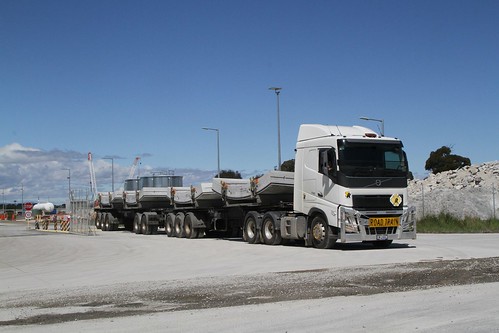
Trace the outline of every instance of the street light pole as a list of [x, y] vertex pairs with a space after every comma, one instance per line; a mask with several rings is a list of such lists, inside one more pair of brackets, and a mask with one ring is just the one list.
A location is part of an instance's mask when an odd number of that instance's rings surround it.
[[220, 131], [218, 130], [220, 129], [203, 127], [202, 130], [216, 131], [217, 135], [217, 168], [218, 170], [217, 177], [220, 178], [220, 148], [219, 133]]
[[384, 120], [382, 119], [378, 119], [365, 117], [361, 117], [358, 119], [369, 121], [376, 121], [381, 123], [381, 127], [380, 132], [381, 136], [384, 137]]
[[278, 165], [277, 170], [281, 170], [281, 151], [280, 132], [280, 103], [279, 99], [280, 91], [283, 89], [279, 87], [270, 87], [269, 90], [273, 90], [275, 92], [277, 101], [277, 125], [278, 145]]
[[112, 191], [114, 194], [114, 158], [112, 157], [105, 157], [102, 159], [107, 159], [111, 160], [112, 164]]

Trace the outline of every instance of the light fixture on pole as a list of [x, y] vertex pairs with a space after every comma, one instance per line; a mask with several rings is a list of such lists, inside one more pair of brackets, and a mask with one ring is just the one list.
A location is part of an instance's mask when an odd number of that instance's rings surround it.
[[[366, 117], [361, 117], [358, 119], [369, 121], [376, 121], [381, 123], [381, 127], [380, 132], [381, 136], [384, 137], [384, 120], [382, 119], [378, 119]], [[379, 130], [379, 125], [378, 128]]]
[[278, 146], [278, 165], [277, 170], [281, 170], [281, 151], [280, 132], [280, 106], [279, 99], [280, 91], [283, 89], [279, 87], [270, 87], [269, 90], [273, 90], [275, 92], [277, 100], [277, 126]]
[[101, 159], [106, 159], [111, 160], [112, 164], [112, 191], [114, 194], [114, 158], [112, 157], [104, 157]]
[[218, 170], [217, 177], [220, 178], [220, 149], [219, 132], [220, 132], [219, 129], [215, 128], [210, 128], [204, 127], [201, 129], [211, 131], [216, 131], [217, 135], [217, 160]]

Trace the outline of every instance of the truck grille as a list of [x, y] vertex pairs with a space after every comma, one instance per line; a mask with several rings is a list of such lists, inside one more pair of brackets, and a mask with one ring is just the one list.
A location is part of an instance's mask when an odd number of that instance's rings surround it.
[[383, 211], [392, 210], [400, 210], [403, 205], [403, 197], [401, 194], [402, 201], [398, 207], [393, 206], [390, 201], [391, 195], [352, 195], [353, 204], [353, 208], [359, 210], [385, 210]]
[[389, 227], [377, 228], [367, 227], [366, 225], [365, 230], [367, 235], [371, 235], [390, 234], [395, 234], [397, 230], [397, 227]]

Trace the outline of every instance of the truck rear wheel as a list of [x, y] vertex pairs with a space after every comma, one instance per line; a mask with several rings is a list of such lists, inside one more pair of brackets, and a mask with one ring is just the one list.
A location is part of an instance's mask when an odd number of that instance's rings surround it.
[[263, 217], [262, 232], [262, 237], [265, 244], [270, 245], [278, 245], [281, 243], [282, 239], [280, 232], [281, 231], [276, 229], [276, 224], [277, 222], [274, 215], [268, 213]]
[[329, 249], [333, 247], [335, 242], [336, 242], [336, 238], [331, 237], [332, 235], [332, 230], [323, 217], [317, 216], [312, 220], [311, 229], [311, 235], [313, 246], [320, 249]]
[[258, 231], [257, 226], [258, 213], [253, 211], [250, 211], [246, 216], [244, 224], [243, 233], [243, 239], [249, 243], [250, 244], [252, 244], [259, 243], [260, 239], [259, 229]]

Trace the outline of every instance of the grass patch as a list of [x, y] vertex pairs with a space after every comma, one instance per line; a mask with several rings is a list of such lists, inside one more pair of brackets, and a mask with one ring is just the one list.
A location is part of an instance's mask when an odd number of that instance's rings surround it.
[[442, 213], [436, 216], [427, 216], [417, 222], [417, 232], [420, 233], [499, 233], [499, 220], [495, 219], [481, 220], [477, 218], [471, 218], [459, 219], [447, 213]]

